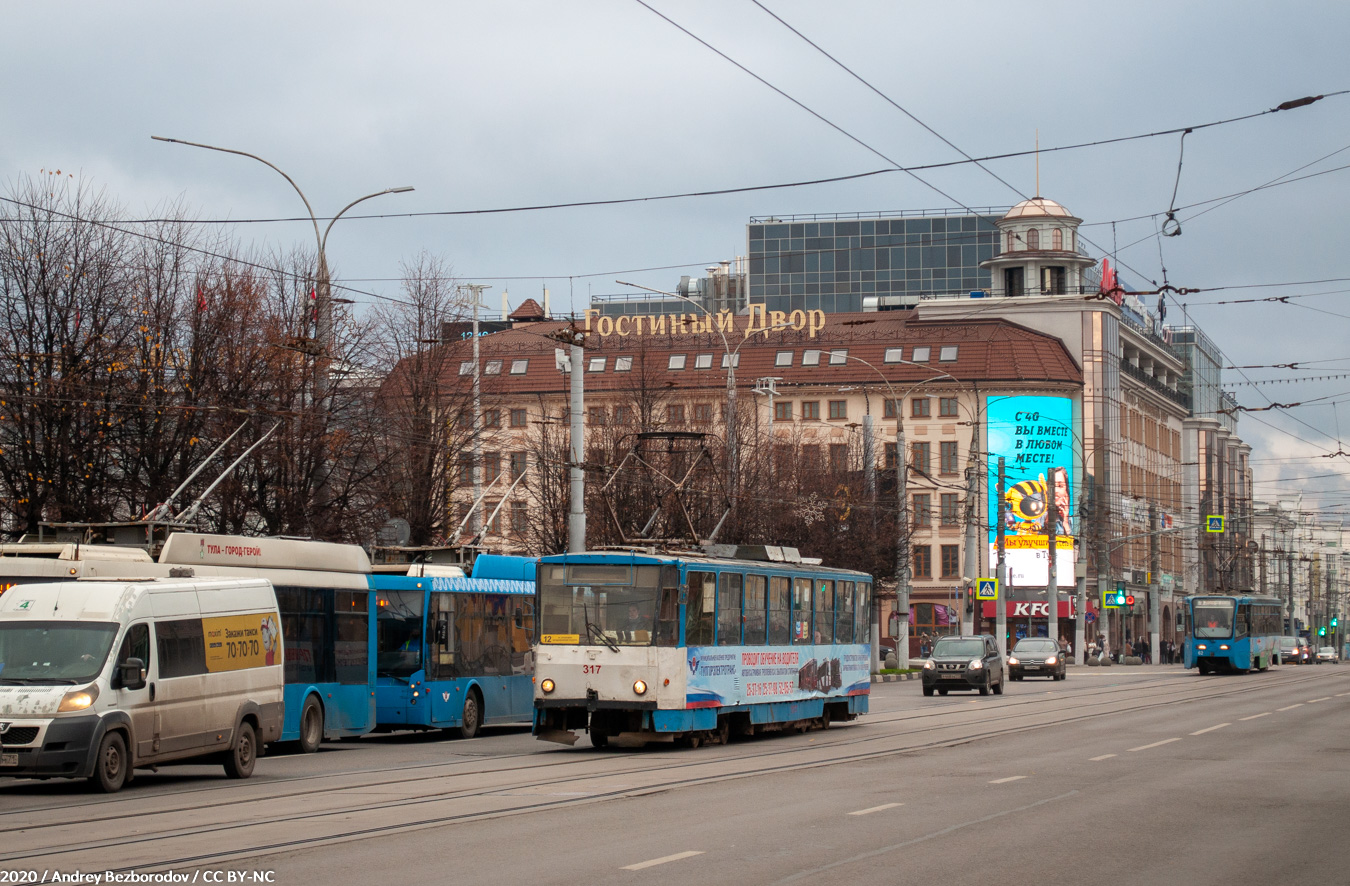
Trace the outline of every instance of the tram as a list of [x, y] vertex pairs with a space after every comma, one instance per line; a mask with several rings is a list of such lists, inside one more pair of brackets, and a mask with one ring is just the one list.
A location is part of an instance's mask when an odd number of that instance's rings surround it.
[[1183, 606], [1185, 628], [1184, 665], [1187, 669], [1194, 668], [1203, 675], [1221, 671], [1243, 673], [1253, 669], [1264, 671], [1276, 660], [1283, 628], [1283, 603], [1279, 598], [1247, 595], [1198, 595], [1185, 598]]
[[471, 575], [371, 575], [369, 584], [378, 597], [378, 651], [376, 721], [379, 732], [401, 729], [443, 729], [471, 739], [485, 725], [531, 722], [536, 559], [482, 554], [475, 559]]
[[658, 553], [654, 551], [592, 552], [541, 557], [538, 582], [539, 642], [536, 647], [533, 732], [540, 739], [574, 744], [577, 730], [586, 730], [594, 747], [605, 747], [611, 741], [678, 741], [686, 746], [784, 728], [806, 729], [852, 719], [868, 710], [872, 578], [864, 573], [814, 565], [789, 548], [719, 546], [707, 552]]

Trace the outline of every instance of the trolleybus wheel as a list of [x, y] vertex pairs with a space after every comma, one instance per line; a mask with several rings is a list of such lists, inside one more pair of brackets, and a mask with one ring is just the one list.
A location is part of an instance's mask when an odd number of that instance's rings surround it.
[[470, 689], [466, 694], [465, 701], [459, 734], [462, 739], [469, 739], [475, 737], [480, 730], [482, 717], [480, 697], [475, 689]]
[[239, 725], [232, 748], [226, 754], [224, 761], [224, 768], [228, 777], [234, 779], [243, 779], [251, 776], [256, 760], [256, 736], [252, 725], [246, 721]]
[[99, 746], [94, 773], [90, 777], [90, 782], [104, 793], [118, 792], [126, 782], [130, 767], [125, 740], [119, 732], [108, 732], [103, 738]]
[[300, 715], [299, 732], [299, 747], [302, 753], [308, 754], [313, 753], [318, 749], [323, 737], [324, 715], [320, 704], [314, 695], [308, 695], [305, 701]]

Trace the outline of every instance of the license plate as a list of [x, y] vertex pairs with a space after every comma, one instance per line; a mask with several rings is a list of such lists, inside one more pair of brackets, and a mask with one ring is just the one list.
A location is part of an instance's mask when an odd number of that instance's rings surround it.
[[1042, 668], [1037, 665], [1029, 665], [1024, 667], [1025, 670], [1032, 671], [1039, 670]]
[[18, 753], [12, 753], [10, 754], [0, 754], [0, 767], [15, 767], [19, 766]]
[[963, 675], [959, 674], [948, 673], [941, 675], [943, 679], [955, 680], [964, 679]]

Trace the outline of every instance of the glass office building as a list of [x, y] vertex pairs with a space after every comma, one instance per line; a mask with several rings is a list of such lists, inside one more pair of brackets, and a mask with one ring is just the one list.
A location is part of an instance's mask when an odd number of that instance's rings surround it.
[[748, 301], [766, 303], [768, 309], [782, 311], [819, 309], [828, 312], [854, 312], [866, 309], [897, 309], [911, 306], [921, 298], [990, 289], [990, 272], [978, 265], [999, 252], [997, 222], [1009, 210], [996, 208], [857, 214], [835, 214], [752, 219], [748, 227]]

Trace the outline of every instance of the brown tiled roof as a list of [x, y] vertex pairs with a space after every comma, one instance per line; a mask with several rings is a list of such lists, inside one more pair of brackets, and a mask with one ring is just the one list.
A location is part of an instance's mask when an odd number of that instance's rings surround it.
[[[889, 383], [918, 383], [945, 372], [965, 384], [1048, 382], [1054, 384], [1081, 384], [1082, 376], [1077, 364], [1060, 339], [998, 318], [955, 321], [915, 321], [908, 312], [832, 313], [813, 339], [807, 331], [777, 330], [745, 337], [749, 317], [736, 316], [736, 328], [725, 336], [731, 349], [739, 348], [736, 386], [750, 388], [757, 377], [781, 377], [780, 388], [798, 385], [876, 385], [879, 373], [855, 358], [830, 366], [829, 351], [838, 348], [876, 368]], [[721, 362], [726, 349], [721, 336], [715, 331], [702, 333], [590, 336], [585, 348], [586, 364], [594, 357], [606, 357], [603, 372], [586, 372], [586, 390], [597, 393], [632, 389], [634, 372], [614, 372], [615, 357], [633, 357], [636, 365], [646, 359], [648, 381], [678, 389], [726, 387], [726, 375]], [[481, 362], [502, 361], [499, 375], [482, 375], [484, 390], [497, 394], [547, 394], [567, 392], [570, 378], [555, 368], [554, 349], [566, 347], [551, 337], [573, 325], [568, 321], [540, 321], [480, 338]], [[468, 379], [459, 375], [460, 362], [471, 358], [471, 343], [462, 340], [444, 346], [453, 349], [442, 378], [451, 387]], [[884, 362], [886, 349], [900, 347], [908, 361], [915, 346], [930, 346], [930, 359], [924, 366]], [[802, 355], [807, 350], [822, 350], [819, 366], [802, 366]], [[666, 369], [671, 354], [687, 354], [685, 370]], [[510, 375], [512, 359], [529, 359], [526, 373]], [[957, 346], [956, 360], [939, 361], [941, 346]], [[695, 356], [712, 354], [712, 369], [695, 369]], [[776, 366], [777, 353], [792, 351], [792, 366]]]
[[538, 302], [531, 298], [527, 298], [517, 309], [509, 314], [508, 319], [514, 321], [540, 320], [545, 319], [545, 312]]

